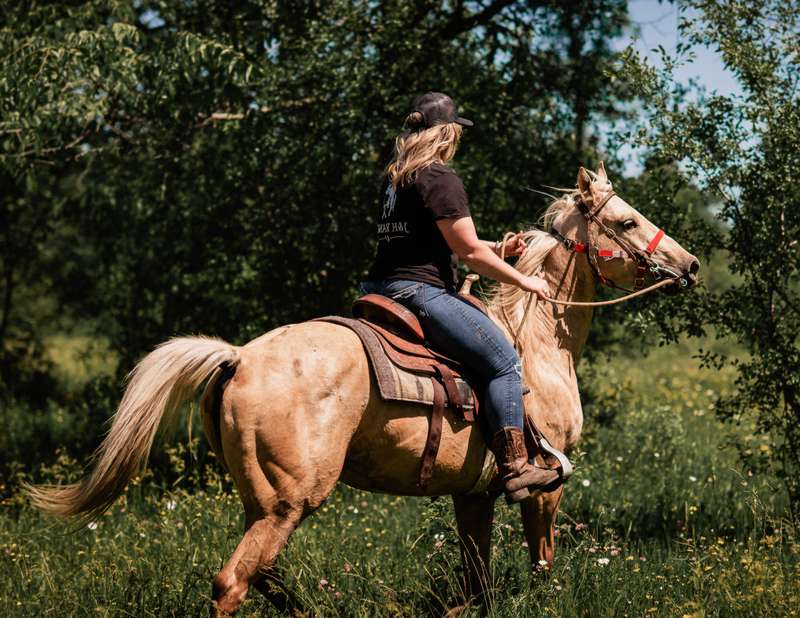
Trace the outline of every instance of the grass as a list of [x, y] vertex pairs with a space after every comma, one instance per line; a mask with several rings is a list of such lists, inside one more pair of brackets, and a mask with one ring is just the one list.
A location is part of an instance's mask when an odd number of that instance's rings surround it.
[[[556, 560], [551, 574], [532, 573], [517, 511], [498, 501], [488, 613], [493, 616], [797, 616], [800, 605], [800, 537], [785, 517], [788, 509], [782, 487], [771, 473], [770, 444], [751, 427], [720, 424], [710, 407], [714, 396], [730, 388], [730, 375], [699, 369], [688, 360], [688, 349], [664, 348], [645, 360], [607, 365], [588, 379], [586, 432], [575, 459], [579, 467], [567, 490], [559, 522]], [[0, 592], [8, 616], [193, 616], [207, 613], [211, 580], [238, 543], [242, 524], [238, 498], [217, 470], [204, 470], [202, 489], [191, 489], [186, 481], [165, 490], [146, 480], [133, 485], [113, 511], [75, 533], [29, 509], [19, 495], [12, 495], [0, 508]], [[444, 607], [461, 601], [458, 548], [450, 502], [371, 495], [340, 485], [325, 505], [298, 529], [280, 559], [291, 587], [317, 616], [440, 615]], [[738, 448], [747, 448], [762, 458], [764, 474], [751, 475], [739, 467]], [[255, 592], [241, 609], [244, 616], [276, 615]], [[76, 464], [67, 460], [44, 471], [51, 478], [65, 479], [75, 474]]]

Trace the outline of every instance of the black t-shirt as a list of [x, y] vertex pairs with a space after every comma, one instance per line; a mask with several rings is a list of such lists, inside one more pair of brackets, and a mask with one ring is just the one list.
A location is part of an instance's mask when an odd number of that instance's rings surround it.
[[414, 183], [395, 189], [387, 180], [384, 184], [379, 205], [377, 229], [378, 245], [376, 256], [368, 275], [368, 280], [375, 281], [386, 279], [406, 279], [428, 283], [453, 291], [457, 285], [457, 258], [447, 244], [436, 223], [438, 219], [451, 218], [455, 219], [470, 216], [467, 197], [462, 182], [452, 169], [438, 163], [433, 163], [418, 172]]

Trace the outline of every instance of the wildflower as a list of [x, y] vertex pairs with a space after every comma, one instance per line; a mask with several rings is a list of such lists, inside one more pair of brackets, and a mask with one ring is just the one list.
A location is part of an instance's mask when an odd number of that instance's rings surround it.
[[334, 595], [337, 598], [341, 598], [342, 594], [340, 591], [336, 591]]
[[547, 560], [541, 559], [537, 562], [540, 567], [544, 567], [548, 566], [548, 564]]
[[171, 511], [175, 510], [176, 506], [176, 501], [174, 500], [169, 500], [166, 504], [166, 509], [170, 511]]
[[690, 482], [696, 482], [697, 480], [697, 478], [695, 476], [691, 475], [689, 477]]
[[92, 521], [88, 523], [87, 526], [88, 529], [93, 531], [97, 529], [98, 528], [98, 524], [96, 522]]
[[322, 590], [323, 590], [328, 586], [329, 582], [328, 580], [323, 578], [319, 580], [319, 589]]
[[586, 487], [590, 486], [591, 482], [589, 479], [585, 479], [581, 481], [581, 484], [585, 487]]
[[615, 557], [619, 555], [620, 553], [618, 549], [613, 549], [610, 551], [610, 555]]
[[609, 558], [602, 557], [597, 559], [597, 564], [600, 566], [604, 566], [608, 565], [610, 561]]
[[347, 562], [345, 562], [343, 566], [343, 570], [346, 574], [347, 573], [351, 572], [352, 568], [352, 566]]
[[529, 545], [527, 541], [523, 541], [522, 543], [522, 547], [527, 548], [529, 547]]
[[578, 532], [582, 531], [583, 530], [587, 527], [586, 524], [582, 523], [579, 523], [575, 525], [575, 531]]
[[558, 585], [556, 585], [555, 588], [556, 591], [560, 591], [562, 590], [562, 586]]

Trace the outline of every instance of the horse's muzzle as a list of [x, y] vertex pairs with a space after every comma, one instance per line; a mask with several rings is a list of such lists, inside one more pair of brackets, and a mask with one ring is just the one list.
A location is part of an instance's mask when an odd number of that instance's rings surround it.
[[700, 266], [699, 262], [694, 258], [682, 273], [674, 278], [674, 283], [665, 287], [664, 290], [667, 294], [673, 295], [685, 290], [695, 287], [698, 281], [697, 274], [699, 272]]

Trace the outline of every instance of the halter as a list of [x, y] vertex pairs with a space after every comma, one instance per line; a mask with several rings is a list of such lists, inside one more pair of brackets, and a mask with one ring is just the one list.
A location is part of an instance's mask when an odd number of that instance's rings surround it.
[[[650, 271], [656, 281], [666, 277], [678, 279], [680, 275], [653, 260], [652, 256], [665, 234], [663, 230], [659, 229], [644, 250], [639, 250], [618, 236], [615, 231], [606, 225], [599, 219], [598, 214], [616, 193], [611, 190], [597, 206], [593, 206], [593, 197], [586, 198], [580, 193], [575, 205], [587, 221], [587, 243], [581, 243], [563, 236], [555, 227], [551, 227], [550, 234], [562, 243], [569, 251], [586, 254], [588, 262], [595, 274], [603, 285], [629, 292], [637, 291], [643, 289], [646, 272]], [[618, 258], [629, 258], [638, 262], [633, 289], [620, 286], [601, 272], [598, 261], [598, 256], [607, 260]], [[597, 246], [592, 224], [596, 224], [604, 234], [619, 246], [620, 250], [603, 249]]]

